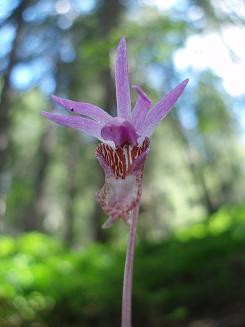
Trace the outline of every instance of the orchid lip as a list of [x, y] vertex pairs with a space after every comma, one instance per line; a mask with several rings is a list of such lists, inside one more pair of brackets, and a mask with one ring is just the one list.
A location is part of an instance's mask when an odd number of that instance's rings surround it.
[[97, 148], [96, 155], [99, 162], [105, 173], [105, 183], [99, 192], [97, 198], [101, 206], [110, 218], [107, 221], [102, 227], [106, 228], [110, 227], [117, 219], [122, 218], [127, 223], [129, 223], [129, 213], [139, 202], [142, 189], [142, 182], [144, 165], [149, 149], [150, 140], [146, 138], [142, 144], [134, 146], [128, 145], [114, 149], [103, 143], [99, 144]]

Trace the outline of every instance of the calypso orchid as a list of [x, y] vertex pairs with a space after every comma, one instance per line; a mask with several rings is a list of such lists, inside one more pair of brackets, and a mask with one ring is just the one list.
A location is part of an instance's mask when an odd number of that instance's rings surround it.
[[113, 117], [97, 106], [92, 104], [64, 99], [57, 96], [51, 96], [56, 103], [69, 110], [73, 115], [62, 115], [54, 113], [42, 112], [42, 115], [60, 125], [72, 128], [77, 129], [98, 139], [101, 143], [97, 147], [96, 156], [105, 173], [105, 182], [97, 197], [100, 204], [109, 217], [103, 226], [105, 228], [110, 227], [117, 219], [121, 218], [130, 225], [130, 233], [125, 266], [123, 294], [122, 321], [122, 326], [127, 327], [131, 326], [131, 300], [132, 276], [136, 229], [139, 203], [142, 189], [142, 181], [144, 165], [149, 149], [150, 143], [149, 138], [160, 121], [166, 116], [182, 93], [188, 82], [188, 78], [178, 85], [157, 103], [156, 105], [152, 106], [151, 101], [138, 84], [133, 87], [137, 93], [137, 101], [132, 111], [131, 108], [131, 102], [128, 69], [127, 48], [125, 38], [121, 38], [117, 50], [115, 72], [116, 97], [117, 103], [117, 116]]
[[79, 130], [95, 137], [102, 142], [97, 146], [97, 158], [105, 172], [105, 184], [98, 194], [98, 201], [109, 217], [103, 227], [109, 227], [113, 222], [119, 218], [123, 218], [125, 222], [130, 223], [129, 214], [134, 207], [138, 204], [141, 193], [141, 189], [142, 173], [146, 157], [149, 150], [149, 138], [161, 119], [163, 119], [171, 109], [183, 91], [189, 80], [185, 80], [181, 83], [173, 90], [159, 101], [156, 105], [151, 108], [151, 101], [138, 85], [134, 86], [134, 88], [138, 94], [138, 98], [132, 112], [131, 109], [131, 103], [129, 83], [126, 41], [122, 38], [118, 47], [116, 61], [115, 77], [117, 106], [117, 116], [113, 117], [98, 107], [92, 104], [64, 99], [56, 96], [52, 96], [53, 100], [58, 104], [69, 110], [71, 113], [79, 115], [66, 116], [54, 113], [42, 112], [42, 115], [55, 122], [61, 125]]

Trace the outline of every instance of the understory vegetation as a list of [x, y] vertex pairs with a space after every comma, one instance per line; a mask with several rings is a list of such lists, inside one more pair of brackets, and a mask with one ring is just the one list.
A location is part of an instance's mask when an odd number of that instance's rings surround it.
[[[175, 326], [188, 325], [190, 319], [217, 319], [226, 315], [226, 310], [239, 310], [241, 303], [245, 301], [245, 286], [244, 282], [245, 264], [245, 207], [223, 208], [206, 222], [197, 224], [179, 231], [164, 241], [138, 241], [134, 278], [135, 280], [133, 301], [134, 313], [134, 326]], [[0, 238], [0, 256], [1, 260], [0, 271], [0, 323], [1, 327], [41, 326], [117, 326], [120, 314], [124, 250], [112, 244], [104, 245], [94, 244], [85, 248], [75, 249], [68, 249], [52, 237], [39, 233], [28, 233], [18, 237], [6, 236]]]

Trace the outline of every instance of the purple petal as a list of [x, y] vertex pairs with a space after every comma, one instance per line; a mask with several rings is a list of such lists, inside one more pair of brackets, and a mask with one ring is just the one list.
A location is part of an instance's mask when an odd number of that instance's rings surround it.
[[67, 99], [64, 99], [60, 97], [53, 95], [52, 98], [56, 103], [62, 106], [72, 112], [83, 115], [96, 120], [97, 121], [101, 123], [105, 123], [109, 121], [112, 117], [106, 112], [100, 108], [96, 106], [89, 103], [79, 102]]
[[117, 218], [115, 218], [109, 217], [102, 226], [103, 229], [107, 229], [111, 227], [117, 220]]
[[117, 51], [116, 61], [115, 74], [116, 95], [117, 101], [117, 108], [118, 116], [127, 119], [130, 117], [131, 111], [131, 107], [130, 90], [129, 85], [128, 68], [127, 49], [126, 42], [125, 38], [121, 38]]
[[130, 173], [134, 173], [141, 169], [141, 168], [144, 164], [147, 156], [150, 150], [150, 142], [149, 138], [145, 138], [144, 143], [142, 145], [144, 149], [144, 151], [133, 161], [132, 166], [130, 170]]
[[41, 112], [41, 115], [58, 124], [64, 126], [72, 128], [81, 130], [83, 132], [95, 137], [100, 140], [103, 141], [101, 137], [101, 128], [102, 126], [96, 122], [90, 119], [76, 116], [66, 116], [58, 114], [46, 112]]
[[[106, 162], [105, 156], [101, 153], [105, 151], [100, 149], [102, 149], [107, 147], [107, 145], [103, 143], [102, 143], [97, 146], [96, 155], [96, 159], [98, 160], [101, 167], [104, 171], [106, 176], [113, 176], [113, 172], [112, 167], [109, 166], [107, 160]], [[98, 150], [99, 148], [100, 150]]]
[[174, 105], [183, 92], [189, 80], [187, 79], [186, 79], [178, 85], [164, 97], [156, 104], [148, 114], [145, 120], [143, 131], [142, 138], [146, 136], [150, 136], [153, 131], [158, 123], [165, 117]]
[[147, 114], [149, 109], [151, 105], [151, 101], [150, 99], [138, 85], [133, 86], [133, 87], [136, 91], [138, 93], [138, 97], [136, 103], [136, 104], [132, 112], [132, 116], [130, 121], [131, 121], [133, 125], [139, 133], [140, 134], [141, 134], [143, 125]]
[[[118, 219], [118, 218], [109, 217], [102, 226], [103, 229], [107, 229], [111, 227]], [[123, 217], [122, 218], [126, 224], [130, 225], [131, 223], [130, 219], [130, 215], [128, 214], [127, 216]]]
[[97, 198], [102, 208], [109, 216], [114, 221], [120, 218], [124, 218], [125, 221], [128, 221], [129, 213], [135, 206], [139, 201], [141, 193], [141, 179], [137, 179], [137, 175], [130, 175], [123, 179], [117, 179], [113, 176], [105, 178], [105, 184], [99, 192]]
[[129, 144], [133, 146], [137, 144], [137, 139], [139, 136], [136, 131], [133, 125], [128, 121], [122, 118], [118, 117], [114, 118], [101, 129], [101, 135], [104, 140], [113, 141], [116, 147], [117, 147], [121, 146], [125, 144]]

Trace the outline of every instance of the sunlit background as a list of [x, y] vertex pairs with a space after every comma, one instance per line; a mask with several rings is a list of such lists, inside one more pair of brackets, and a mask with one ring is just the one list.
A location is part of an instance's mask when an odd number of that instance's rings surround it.
[[[245, 106], [245, 4], [242, 0], [33, 0], [0, 0], [0, 233], [0, 327], [93, 326], [119, 326], [123, 260], [129, 228], [120, 221], [108, 231], [100, 229], [106, 217], [96, 202], [96, 194], [103, 183], [103, 174], [95, 158], [96, 141], [76, 131], [59, 127], [39, 116], [42, 110], [66, 113], [62, 108], [51, 102], [50, 96], [54, 94], [75, 100], [94, 103], [112, 114], [116, 112], [114, 77], [115, 49], [121, 36], [125, 36], [128, 44], [130, 79], [132, 85], [139, 83], [155, 103], [172, 88], [186, 78], [190, 79], [187, 89], [170, 114], [159, 126], [151, 140], [151, 151], [146, 164], [143, 193], [141, 203], [136, 256], [133, 326], [245, 327], [245, 285], [243, 280], [245, 272]], [[133, 101], [137, 98], [132, 89]]]

